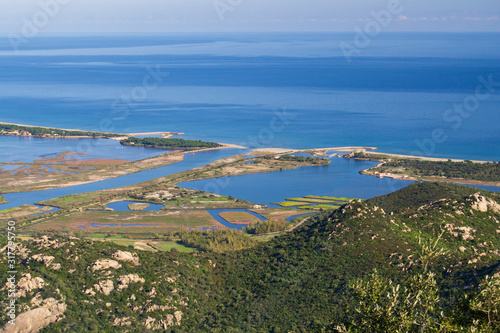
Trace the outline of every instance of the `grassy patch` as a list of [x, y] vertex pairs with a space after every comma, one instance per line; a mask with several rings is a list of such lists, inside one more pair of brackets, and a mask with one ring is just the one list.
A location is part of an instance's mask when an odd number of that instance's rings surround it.
[[133, 240], [109, 240], [113, 243], [122, 246], [135, 246], [133, 245], [137, 242]]
[[308, 195], [304, 197], [306, 198], [317, 199], [322, 199], [334, 201], [343, 201], [347, 202], [352, 200], [356, 200], [355, 198], [337, 197], [319, 196], [312, 195]]
[[282, 207], [295, 207], [299, 205], [304, 205], [304, 203], [303, 202], [287, 201], [283, 201], [285, 202], [273, 203]]
[[174, 241], [165, 241], [167, 242], [153, 243], [152, 244], [153, 247], [160, 251], [168, 252], [172, 250], [174, 248], [179, 252], [184, 252], [189, 253], [194, 251], [193, 249]]
[[312, 203], [337, 203], [337, 201], [336, 200], [322, 199], [313, 198], [309, 198], [303, 197], [305, 198], [290, 198], [285, 200], [290, 201], [295, 201], [303, 203], [303, 202]]
[[312, 205], [308, 206], [302, 206], [298, 207], [299, 209], [312, 210], [322, 210], [320, 209], [327, 210], [332, 210], [337, 209], [341, 206], [325, 205]]
[[319, 196], [309, 195], [302, 198], [287, 198], [285, 202], [274, 203], [282, 207], [297, 207], [297, 209], [314, 210], [318, 210], [322, 209], [327, 210], [337, 209], [340, 205], [344, 204], [353, 199], [346, 198], [342, 197], [335, 197]]
[[277, 235], [279, 234], [264, 234], [262, 235], [252, 235], [252, 238], [257, 241], [260, 242], [267, 242], [279, 236]]
[[24, 219], [32, 215], [37, 214], [43, 213], [52, 209], [48, 207], [39, 208], [35, 206], [31, 205], [23, 205], [18, 207], [6, 209], [0, 211], [0, 220], [17, 219]]

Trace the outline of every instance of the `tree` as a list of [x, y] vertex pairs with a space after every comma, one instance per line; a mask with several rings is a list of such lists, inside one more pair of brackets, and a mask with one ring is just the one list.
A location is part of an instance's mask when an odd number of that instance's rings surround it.
[[494, 277], [487, 276], [480, 285], [480, 291], [478, 295], [472, 300], [471, 305], [471, 309], [482, 313], [487, 314], [488, 322], [487, 326], [494, 329], [500, 329], [500, 276]]
[[421, 265], [421, 272], [410, 276], [400, 284], [396, 284], [393, 280], [382, 276], [375, 270], [368, 278], [356, 279], [350, 285], [357, 300], [357, 305], [350, 309], [348, 322], [336, 325], [332, 324], [333, 328], [339, 332], [411, 332], [444, 331], [449, 325], [443, 323], [445, 318], [440, 306], [439, 290], [434, 273], [428, 270], [429, 265], [435, 259], [446, 254], [445, 249], [437, 247], [443, 232], [435, 241], [431, 240], [425, 241], [419, 238], [420, 249], [419, 254]]

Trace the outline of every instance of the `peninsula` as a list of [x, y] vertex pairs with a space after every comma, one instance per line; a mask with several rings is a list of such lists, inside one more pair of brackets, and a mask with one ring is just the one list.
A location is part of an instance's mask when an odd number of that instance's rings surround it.
[[478, 161], [438, 158], [391, 154], [360, 151], [354, 151], [343, 156], [347, 158], [352, 158], [360, 160], [366, 160], [382, 162], [375, 167], [361, 171], [362, 174], [374, 176], [381, 178], [385, 177], [390, 178], [417, 181], [444, 182], [471, 185], [500, 186], [500, 162], [488, 161]]

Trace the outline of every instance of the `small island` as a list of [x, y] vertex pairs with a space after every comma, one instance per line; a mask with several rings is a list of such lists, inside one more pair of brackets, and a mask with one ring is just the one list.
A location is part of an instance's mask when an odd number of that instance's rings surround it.
[[142, 138], [130, 137], [120, 141], [121, 144], [127, 146], [136, 146], [152, 148], [168, 149], [185, 150], [190, 150], [202, 148], [219, 148], [223, 146], [219, 143], [211, 142], [206, 142], [199, 140], [189, 140], [174, 138], [164, 138], [150, 137]]

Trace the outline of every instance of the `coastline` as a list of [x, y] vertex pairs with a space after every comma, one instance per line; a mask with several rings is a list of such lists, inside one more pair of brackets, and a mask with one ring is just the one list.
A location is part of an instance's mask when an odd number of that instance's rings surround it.
[[[175, 135], [184, 135], [185, 133], [181, 132], [161, 131], [156, 132], [150, 132], [128, 133], [106, 133], [102, 132], [102, 134], [120, 135], [121, 136], [107, 137], [99, 137], [101, 138], [119, 141], [126, 139], [129, 137], [141, 136], [156, 135], [160, 135], [165, 138], [169, 138]], [[21, 124], [4, 122], [0, 121], [0, 125], [13, 125], [23, 127], [35, 128], [52, 129], [66, 131], [91, 132], [93, 131], [89, 131], [78, 129], [68, 129], [53, 127], [38, 126]], [[192, 152], [196, 152], [209, 150], [220, 149], [234, 148], [239, 149], [248, 149], [248, 147], [241, 146], [236, 144], [218, 143], [222, 147], [204, 149], [200, 149]], [[94, 138], [91, 136], [66, 136], [44, 137], [39, 137], [43, 139], [45, 138], [56, 139], [54, 138], [63, 139], [71, 139], [90, 138]], [[15, 135], [2, 135], [5, 136], [34, 137], [30, 136], [17, 134]]]
[[78, 129], [67, 129], [55, 127], [48, 127], [44, 126], [28, 125], [24, 124], [12, 123], [4, 122], [0, 121], [0, 124], [5, 125], [12, 125], [24, 127], [37, 128], [51, 129], [55, 129], [67, 131], [72, 131], [89, 132], [84, 130]]
[[[152, 132], [132, 133], [123, 133], [123, 135], [124, 136], [116, 137], [112, 137], [108, 139], [110, 139], [119, 141], [124, 140], [130, 137], [141, 136], [156, 135], [160, 135], [164, 138], [170, 138], [174, 135], [183, 135], [186, 133], [180, 132], [172, 132], [164, 131], [162, 132]], [[122, 133], [118, 133], [121, 134], [122, 134]]]
[[[119, 136], [105, 138], [119, 141], [125, 139], [129, 137], [148, 135], [162, 135], [162, 137], [169, 138], [175, 135], [183, 135], [186, 133], [180, 132], [172, 132], [168, 131], [154, 132], [128, 133], [116, 133], [100, 132], [88, 130], [76, 129], [70, 129], [54, 127], [40, 126], [21, 124], [15, 123], [1, 122], [0, 120], [0, 125], [12, 125], [22, 127], [33, 128], [52, 129], [64, 131], [85, 132], [94, 132], [102, 134], [119, 135]], [[71, 136], [65, 136], [43, 137], [39, 138], [55, 138], [70, 139], [89, 138], [93, 138], [92, 136], [84, 135], [75, 135]], [[4, 135], [7, 136], [15, 136], [32, 137], [36, 137], [29, 135], [14, 134]]]
[[372, 155], [388, 156], [403, 159], [412, 159], [424, 161], [445, 162], [449, 161], [456, 162], [461, 162], [470, 161], [474, 163], [486, 163], [491, 162], [493, 161], [479, 160], [457, 159], [444, 158], [434, 157], [428, 157], [412, 155], [394, 154], [390, 153], [378, 152], [368, 152]]
[[[356, 159], [377, 161], [382, 162], [375, 167], [361, 171], [362, 174], [378, 177], [382, 177], [412, 181], [433, 181], [463, 184], [468, 185], [500, 186], [500, 182], [492, 181], [484, 181], [465, 179], [440, 177], [434, 176], [424, 176], [417, 178], [410, 175], [385, 173], [382, 175], [370, 171], [375, 170], [384, 164], [384, 158], [393, 158], [397, 159], [439, 162], [462, 162], [469, 161], [473, 163], [485, 164], [492, 161], [478, 160], [453, 159], [442, 157], [431, 157], [388, 153], [377, 151], [378, 147], [356, 146], [344, 146], [342, 147], [333, 147], [302, 149], [273, 147], [263, 148], [256, 148], [251, 151], [255, 154], [281, 154], [310, 153], [315, 156], [327, 156], [329, 152], [349, 152], [351, 153], [343, 158], [352, 158]], [[114, 135], [111, 137], [99, 137], [119, 141], [134, 136], [160, 135], [166, 139], [175, 135], [185, 135], [181, 132], [158, 131], [160, 132], [121, 133], [98, 133]], [[220, 143], [221, 147], [199, 149], [190, 151], [178, 152], [183, 155], [189, 153], [194, 154], [198, 152], [208, 151], [222, 149], [247, 149], [249, 148], [234, 144]], [[66, 131], [90, 132], [77, 129], [66, 129], [50, 127], [29, 125], [4, 122], [0, 122], [0, 124], [22, 126], [20, 127], [51, 129]], [[95, 138], [92, 136], [65, 136], [41, 137], [42, 138], [59, 138], [66, 139], [89, 138]], [[353, 153], [368, 153], [369, 155], [365, 157], [356, 157]], [[31, 137], [31, 135], [24, 135], [20, 133], [5, 136], [26, 136]], [[89, 182], [85, 180], [83, 183]]]
[[[259, 153], [274, 153], [278, 154], [311, 151], [318, 153], [332, 151], [347, 152], [358, 151], [363, 153], [369, 150], [372, 155], [390, 156], [405, 159], [416, 159], [424, 161], [446, 161], [450, 160], [454, 162], [462, 162], [468, 159], [451, 159], [443, 157], [430, 157], [411, 155], [388, 153], [377, 151], [378, 147], [356, 146], [343, 146], [341, 147], [313, 148], [306, 148], [302, 149], [273, 147], [261, 148], [254, 148], [252, 152]], [[104, 134], [122, 135], [120, 136], [107, 138], [107, 139], [119, 141], [131, 136], [154, 135], [161, 135], [165, 137], [169, 137], [173, 135], [183, 135], [186, 133], [180, 132], [159, 131], [155, 132], [125, 133], [106, 133]], [[54, 129], [66, 131], [93, 132], [91, 131], [76, 129], [69, 129], [53, 127], [39, 126], [4, 122], [0, 121], [0, 124], [35, 128]], [[230, 148], [247, 149], [249, 148], [235, 144], [219, 143], [223, 147], [205, 149], [208, 150]], [[70, 139], [73, 138], [92, 138], [89, 136], [67, 136], [65, 137], [55, 137], [58, 138]], [[475, 163], [486, 163], [492, 161], [480, 160], [470, 160]], [[196, 151], [204, 151], [204, 149]]]
[[[373, 159], [369, 158], [343, 157], [344, 158], [352, 158], [360, 160], [369, 160], [381, 162], [377, 166], [360, 171], [361, 174], [381, 178], [378, 174], [370, 172], [370, 171], [379, 167], [385, 163], [382, 159], [376, 159], [377, 156], [381, 157], [391, 157], [405, 160], [415, 160], [437, 162], [444, 162], [451, 161], [457, 163], [468, 161], [473, 163], [484, 164], [492, 162], [493, 161], [479, 160], [454, 159], [435, 157], [430, 157], [410, 155], [377, 152], [373, 151], [379, 149], [376, 147], [358, 147], [349, 146], [345, 147], [336, 147], [324, 148], [302, 149], [274, 148], [261, 148], [252, 150], [255, 153], [262, 153], [287, 154], [310, 152], [317, 156], [326, 156], [328, 151], [349, 152], [359, 152], [366, 153], [368, 149], [370, 155], [375, 155]], [[400, 180], [413, 181], [441, 182], [461, 184], [464, 185], [474, 185], [500, 187], [500, 182], [492, 181], [486, 181], [466, 179], [429, 176], [425, 176], [420, 178], [413, 177], [402, 174], [384, 174], [382, 178], [388, 178]]]
[[[475, 160], [457, 159], [437, 158], [408, 155], [384, 153], [380, 152], [370, 152], [367, 157], [346, 156], [343, 158], [353, 158], [359, 160], [367, 160], [381, 162], [374, 167], [360, 171], [360, 174], [381, 178], [388, 178], [400, 180], [434, 182], [441, 182], [465, 185], [474, 185], [485, 186], [500, 187], [500, 181], [489, 181], [469, 179], [459, 178], [453, 178], [434, 176], [422, 176], [418, 177], [411, 176], [401, 173], [378, 173], [377, 170], [387, 162], [383, 160], [383, 157], [391, 157], [402, 160], [413, 160], [435, 162], [444, 162], [463, 163], [467, 161], [476, 164], [481, 164], [496, 163], [493, 161]], [[377, 155], [382, 159], [376, 159]]]

